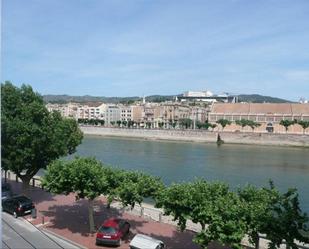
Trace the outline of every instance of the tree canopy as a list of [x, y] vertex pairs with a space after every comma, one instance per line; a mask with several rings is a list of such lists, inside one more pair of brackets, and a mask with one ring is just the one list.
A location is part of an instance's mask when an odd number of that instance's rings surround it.
[[220, 119], [215, 122], [219, 124], [222, 126], [222, 131], [228, 124], [229, 126], [232, 122], [226, 119]]
[[42, 98], [39, 94], [34, 92], [31, 86], [23, 85], [19, 88], [6, 81], [1, 87], [2, 94], [1, 103], [1, 110], [2, 114], [1, 123], [2, 127], [1, 132], [1, 140], [2, 164], [4, 169], [13, 171], [24, 183], [24, 188], [28, 188], [29, 180], [42, 168], [46, 168], [48, 164], [59, 157], [74, 153], [76, 148], [81, 142], [83, 136], [76, 121], [72, 119], [62, 118], [59, 112], [49, 112], [45, 106]]

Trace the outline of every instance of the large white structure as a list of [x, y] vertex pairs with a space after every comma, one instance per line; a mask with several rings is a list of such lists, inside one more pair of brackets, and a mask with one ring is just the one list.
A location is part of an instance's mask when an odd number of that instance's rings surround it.
[[183, 96], [186, 97], [212, 97], [213, 95], [214, 94], [210, 91], [206, 90], [207, 91], [187, 91], [183, 93]]

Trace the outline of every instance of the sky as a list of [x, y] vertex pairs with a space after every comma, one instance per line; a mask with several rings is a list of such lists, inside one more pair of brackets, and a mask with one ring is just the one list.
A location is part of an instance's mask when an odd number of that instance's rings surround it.
[[109, 96], [175, 95], [190, 90], [209, 90], [218, 94], [225, 92], [236, 94], [260, 94], [278, 97], [296, 101], [301, 97], [309, 99], [309, 0], [2, 0], [1, 29], [2, 46], [1, 57], [1, 82], [8, 80], [19, 86], [23, 83], [29, 84], [40, 94], [55, 94]]

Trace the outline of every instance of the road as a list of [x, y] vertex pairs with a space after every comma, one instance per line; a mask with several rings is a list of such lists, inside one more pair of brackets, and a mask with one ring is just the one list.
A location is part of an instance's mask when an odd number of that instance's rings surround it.
[[34, 226], [22, 217], [16, 219], [12, 216], [6, 213], [2, 212], [2, 248], [7, 249], [31, 249], [35, 248], [40, 249], [74, 249], [80, 249], [82, 248], [58, 237], [50, 233], [41, 230]]

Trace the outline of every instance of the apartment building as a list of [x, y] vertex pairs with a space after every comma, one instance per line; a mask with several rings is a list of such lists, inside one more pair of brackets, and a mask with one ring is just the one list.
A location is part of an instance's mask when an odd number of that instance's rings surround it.
[[119, 120], [124, 121], [132, 121], [133, 119], [133, 107], [131, 106], [120, 106], [121, 115], [121, 119]]
[[77, 113], [77, 119], [98, 119], [102, 120], [106, 118], [105, 117], [106, 104], [102, 103], [84, 103], [86, 104], [81, 104], [78, 106]]
[[48, 103], [46, 106], [46, 107], [50, 112], [55, 111], [59, 111], [62, 116], [77, 119], [78, 114], [78, 109], [79, 105], [75, 103], [59, 104], [54, 104]]

